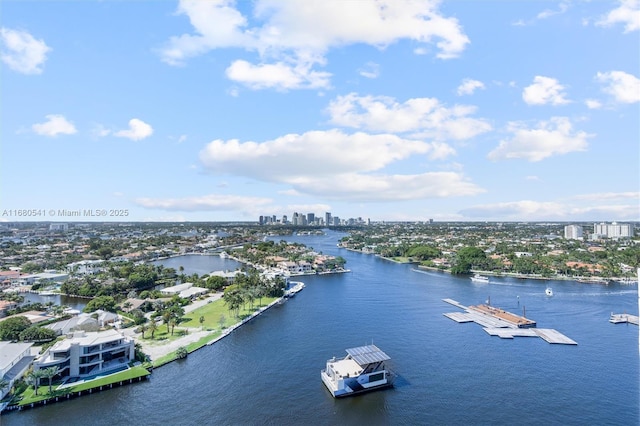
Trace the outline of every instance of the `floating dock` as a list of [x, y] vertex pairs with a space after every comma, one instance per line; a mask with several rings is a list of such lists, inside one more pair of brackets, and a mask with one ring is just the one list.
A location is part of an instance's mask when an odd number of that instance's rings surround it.
[[445, 316], [459, 323], [474, 322], [482, 326], [489, 335], [496, 336], [505, 339], [512, 339], [515, 337], [539, 337], [551, 344], [555, 344], [578, 345], [575, 341], [553, 329], [542, 329], [536, 328], [536, 322], [488, 305], [482, 305], [467, 307], [452, 299], [444, 299], [442, 300], [465, 311], [465, 312], [444, 313]]
[[639, 317], [637, 316], [626, 314], [614, 314], [612, 313], [610, 317], [609, 322], [616, 324], [621, 323], [628, 323], [632, 324], [639, 325]]

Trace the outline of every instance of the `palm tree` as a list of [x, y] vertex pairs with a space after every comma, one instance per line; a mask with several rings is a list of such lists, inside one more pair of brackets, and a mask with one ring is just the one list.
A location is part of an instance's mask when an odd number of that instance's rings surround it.
[[203, 323], [205, 322], [205, 318], [204, 316], [200, 316], [199, 321], [199, 323], [201, 324], [202, 330], [203, 328]]
[[168, 309], [162, 313], [162, 318], [164, 322], [167, 326], [167, 332], [169, 332], [169, 328], [170, 326], [169, 324], [173, 316], [171, 311]]
[[173, 336], [175, 325], [176, 327], [177, 321], [175, 317], [171, 317], [167, 325], [170, 327], [171, 331], [171, 336]]
[[151, 337], [153, 340], [154, 336], [154, 335], [158, 328], [157, 323], [156, 324], [155, 320], [152, 320], [148, 326], [148, 329], [151, 333]]
[[40, 378], [44, 377], [43, 370], [32, 370], [27, 376], [27, 380], [32, 384], [34, 388], [34, 392], [37, 397], [38, 394], [38, 390], [39, 382]]
[[53, 366], [47, 368], [43, 370], [43, 376], [48, 378], [49, 382], [49, 394], [53, 393], [52, 392], [52, 378], [60, 373], [60, 370], [58, 366]]
[[147, 324], [142, 324], [139, 326], [139, 330], [140, 330], [142, 334], [142, 338], [144, 339], [144, 334], [149, 328]]

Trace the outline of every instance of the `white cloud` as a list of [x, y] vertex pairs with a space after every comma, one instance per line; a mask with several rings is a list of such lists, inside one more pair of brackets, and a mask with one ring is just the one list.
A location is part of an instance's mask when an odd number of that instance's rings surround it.
[[482, 188], [467, 180], [462, 174], [453, 172], [426, 172], [428, 173], [405, 175], [381, 175], [350, 173], [335, 175], [320, 179], [305, 179], [294, 182], [294, 187], [305, 193], [326, 197], [331, 199], [346, 200], [353, 202], [386, 202], [403, 201], [432, 198], [444, 198], [458, 196], [470, 196], [485, 192]]
[[381, 169], [389, 164], [417, 154], [429, 155], [439, 151], [440, 146], [420, 141], [404, 139], [394, 135], [387, 134], [371, 135], [364, 133], [347, 134], [335, 129], [326, 131], [311, 131], [301, 134], [290, 134], [262, 143], [233, 140], [224, 141], [219, 139], [209, 143], [200, 153], [200, 160], [211, 172], [237, 174], [271, 181], [290, 182], [301, 176], [325, 177], [350, 172], [369, 172]]
[[42, 40], [36, 40], [29, 32], [9, 29], [4, 27], [0, 29], [0, 38], [2, 46], [2, 52], [1, 57], [2, 61], [15, 71], [26, 74], [40, 74], [48, 52], [52, 49]]
[[534, 221], [547, 220], [578, 221], [611, 220], [612, 216], [618, 220], [637, 220], [638, 215], [637, 204], [625, 204], [577, 205], [569, 201], [558, 202], [554, 201], [544, 201], [523, 200], [517, 201], [478, 205], [467, 208], [460, 211], [463, 220], [467, 219], [478, 220]]
[[129, 129], [119, 131], [114, 133], [115, 136], [120, 137], [127, 138], [136, 141], [144, 139], [152, 135], [153, 129], [150, 125], [136, 118], [134, 118], [129, 121]]
[[640, 192], [628, 191], [630, 192], [619, 192], [597, 193], [575, 195], [570, 199], [579, 200], [591, 201], [616, 200], [622, 201], [627, 200], [636, 201], [640, 200]]
[[47, 121], [43, 123], [34, 124], [31, 130], [40, 135], [54, 137], [60, 134], [73, 134], [77, 133], [75, 126], [62, 115], [56, 114], [45, 115]]
[[602, 103], [600, 101], [593, 99], [586, 99], [585, 101], [585, 105], [590, 109], [598, 109], [602, 107]]
[[459, 56], [470, 41], [456, 19], [442, 16], [438, 11], [439, 1], [383, 0], [379, 1], [367, 0], [346, 2], [338, 0], [329, 0], [314, 2], [302, 2], [295, 0], [258, 0], [252, 4], [251, 21], [235, 8], [235, 2], [228, 0], [203, 1], [195, 0], [181, 0], [177, 13], [189, 17], [194, 33], [171, 37], [161, 53], [162, 60], [173, 65], [183, 65], [188, 58], [204, 54], [213, 49], [228, 48], [239, 48], [258, 53], [260, 60], [258, 66], [245, 60], [236, 60], [227, 70], [227, 77], [253, 88], [292, 88], [327, 87], [329, 75], [312, 69], [318, 65], [324, 65], [326, 54], [331, 48], [354, 44], [368, 44], [382, 49], [405, 38], [424, 45], [436, 44], [438, 58], [446, 59]]
[[332, 74], [325, 72], [311, 71], [310, 64], [287, 64], [282, 62], [278, 62], [273, 64], [263, 64], [255, 65], [243, 60], [236, 60], [227, 68], [226, 73], [227, 77], [232, 80], [245, 85], [252, 89], [256, 89], [273, 88], [282, 90], [308, 88], [325, 88], [329, 87], [329, 79]]
[[565, 2], [561, 2], [558, 7], [558, 10], [546, 9], [538, 14], [536, 17], [538, 19], [546, 19], [551, 17], [557, 15], [561, 14], [567, 11], [569, 7], [568, 3]]
[[382, 96], [358, 96], [355, 92], [344, 96], [339, 96], [330, 103], [327, 110], [330, 116], [330, 122], [337, 125], [378, 132], [418, 132], [418, 136], [439, 139], [468, 139], [485, 132], [491, 130], [491, 125], [484, 120], [468, 117], [476, 111], [475, 106], [457, 105], [449, 108], [444, 106], [435, 98], [413, 98], [399, 104], [394, 98]]
[[603, 73], [598, 72], [595, 80], [608, 85], [603, 88], [603, 91], [613, 96], [617, 102], [626, 103], [633, 103], [640, 102], [640, 79], [631, 74], [626, 73], [622, 71], [611, 71]]
[[490, 204], [479, 205], [461, 210], [459, 213], [468, 218], [500, 218], [503, 220], [511, 219], [520, 221], [533, 220], [538, 220], [542, 218], [561, 218], [568, 217], [568, 213], [565, 206], [561, 203], [555, 202], [542, 202], [527, 200], [521, 201], [505, 202]]
[[139, 206], [150, 209], [156, 209], [170, 211], [216, 211], [221, 210], [225, 211], [246, 210], [252, 210], [257, 206], [261, 206], [269, 204], [273, 201], [268, 198], [239, 196], [235, 195], [226, 195], [212, 194], [210, 195], [180, 198], [139, 198], [133, 201]]
[[619, 23], [624, 24], [624, 32], [626, 33], [638, 30], [640, 29], [640, 0], [621, 0], [618, 7], [610, 11], [607, 15], [602, 17], [596, 24], [598, 26], [608, 27]]
[[558, 4], [558, 10], [546, 9], [539, 13], [533, 18], [527, 20], [523, 19], [519, 19], [511, 23], [512, 26], [529, 26], [535, 24], [538, 20], [542, 20], [547, 19], [551, 17], [565, 13], [569, 8], [569, 1], [563, 1]]
[[559, 84], [557, 79], [541, 76], [535, 76], [533, 84], [525, 88], [522, 95], [524, 101], [530, 105], [543, 105], [548, 104], [557, 105], [566, 104], [570, 102], [564, 97], [566, 96], [564, 92], [565, 87]]
[[537, 128], [532, 129], [524, 127], [522, 123], [511, 123], [508, 130], [513, 134], [511, 139], [501, 141], [498, 147], [491, 151], [487, 157], [491, 160], [516, 159], [523, 158], [533, 163], [552, 156], [566, 154], [571, 152], [584, 151], [588, 148], [587, 139], [592, 136], [584, 132], [574, 132], [571, 123], [567, 117], [553, 117], [551, 120], [539, 122]]
[[453, 153], [446, 144], [425, 142], [400, 138], [396, 135], [384, 134], [371, 135], [364, 133], [346, 134], [336, 129], [325, 131], [312, 131], [301, 134], [290, 134], [263, 143], [214, 140], [201, 151], [200, 158], [204, 166], [213, 173], [241, 175], [258, 180], [288, 184], [298, 195], [307, 194], [319, 195], [332, 199], [347, 199], [365, 201], [407, 200], [412, 198], [439, 197], [474, 194], [483, 190], [465, 179], [461, 173], [447, 172], [398, 175], [387, 175], [380, 172], [394, 162], [405, 160], [415, 155], [423, 155], [430, 158], [447, 156]]
[[371, 62], [367, 62], [364, 67], [359, 70], [359, 74], [364, 77], [366, 78], [373, 79], [378, 78], [380, 73], [379, 70], [379, 66], [377, 63]]
[[480, 81], [467, 78], [465, 78], [457, 89], [457, 93], [459, 96], [466, 95], [470, 95], [474, 93], [476, 89], [485, 89], [485, 85]]
[[95, 124], [92, 129], [91, 132], [94, 137], [104, 137], [110, 135], [112, 131], [106, 128], [101, 124]]

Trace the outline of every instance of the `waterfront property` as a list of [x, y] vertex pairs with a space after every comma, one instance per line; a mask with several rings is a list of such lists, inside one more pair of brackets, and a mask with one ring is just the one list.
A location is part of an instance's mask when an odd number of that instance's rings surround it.
[[134, 347], [134, 341], [128, 337], [115, 330], [108, 330], [100, 332], [87, 332], [79, 331], [74, 333], [73, 337], [60, 341], [44, 352], [33, 364], [34, 370], [58, 366], [60, 378], [82, 378], [120, 369], [124, 367], [135, 358]]
[[327, 361], [326, 368], [321, 371], [321, 380], [335, 398], [348, 396], [392, 386], [394, 375], [383, 364], [391, 358], [376, 346], [372, 344], [348, 349], [346, 351], [348, 355], [341, 359], [333, 358]]
[[14, 381], [22, 377], [34, 358], [30, 353], [33, 343], [13, 343], [6, 341], [0, 341], [0, 380], [5, 379], [9, 385], [4, 388], [0, 389], [0, 401], [7, 394], [14, 384]]
[[184, 283], [181, 284], [161, 289], [160, 292], [166, 295], [170, 296], [177, 295], [181, 298], [190, 299], [196, 296], [204, 294], [208, 292], [209, 290], [205, 288], [194, 286], [193, 283]]
[[452, 299], [442, 299], [446, 302], [464, 310], [464, 313], [459, 312], [445, 313], [445, 316], [459, 323], [474, 322], [482, 326], [489, 335], [496, 336], [505, 339], [511, 339], [515, 337], [539, 337], [548, 342], [554, 344], [578, 345], [573, 340], [553, 329], [538, 329], [535, 321], [511, 313], [488, 305], [482, 305], [467, 307]]

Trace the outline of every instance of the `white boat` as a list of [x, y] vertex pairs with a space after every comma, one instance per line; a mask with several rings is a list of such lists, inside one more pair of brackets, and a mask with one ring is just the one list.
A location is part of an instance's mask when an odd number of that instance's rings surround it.
[[486, 284], [489, 283], [489, 278], [476, 273], [476, 274], [471, 277], [470, 279], [474, 282], [478, 283], [482, 283]]
[[327, 361], [326, 368], [321, 371], [321, 379], [331, 393], [335, 398], [344, 397], [392, 386], [395, 375], [385, 367], [385, 362], [391, 358], [376, 346], [372, 344], [348, 349], [346, 351], [348, 355], [341, 359], [333, 358]]
[[288, 284], [288, 288], [285, 290], [284, 297], [289, 298], [287, 297], [292, 297], [300, 291], [306, 286], [303, 282], [291, 281]]
[[551, 287], [547, 287], [545, 291], [545, 294], [548, 296], [553, 296], [553, 291]]
[[224, 251], [223, 251], [219, 253], [219, 257], [222, 259], [228, 259], [229, 257], [228, 253], [227, 253]]

